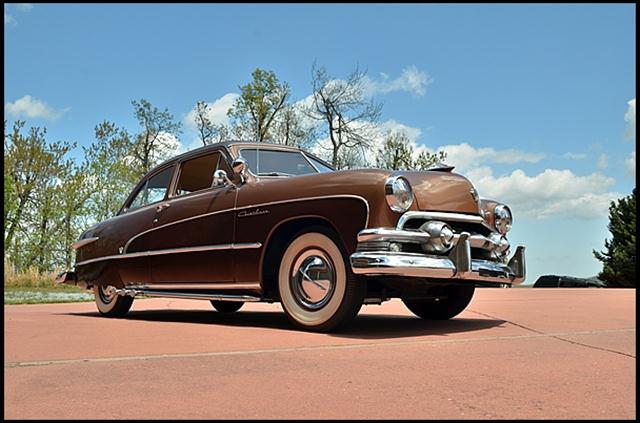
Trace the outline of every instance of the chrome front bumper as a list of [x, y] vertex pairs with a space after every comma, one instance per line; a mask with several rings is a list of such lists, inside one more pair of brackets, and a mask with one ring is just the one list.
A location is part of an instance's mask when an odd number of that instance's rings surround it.
[[[477, 235], [470, 235], [467, 231], [456, 235], [454, 239], [454, 245], [447, 255], [435, 255], [415, 253], [384, 251], [358, 251], [350, 256], [352, 271], [357, 275], [411, 277], [429, 279], [459, 279], [484, 283], [507, 284], [520, 284], [525, 280], [526, 274], [524, 247], [519, 245], [514, 254], [506, 264], [496, 261], [472, 259], [471, 254], [471, 246], [477, 247], [483, 243], [484, 237]], [[362, 230], [358, 236], [358, 242], [368, 242], [378, 240], [400, 242], [409, 242], [420, 243], [425, 241], [425, 232], [378, 228]]]

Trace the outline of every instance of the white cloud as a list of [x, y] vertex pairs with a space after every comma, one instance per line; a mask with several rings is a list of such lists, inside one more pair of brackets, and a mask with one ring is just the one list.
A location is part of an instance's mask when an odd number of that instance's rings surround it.
[[410, 65], [402, 70], [401, 74], [397, 79], [390, 80], [387, 74], [381, 73], [382, 81], [377, 81], [365, 76], [365, 90], [368, 95], [372, 95], [378, 93], [387, 93], [397, 91], [404, 91], [412, 93], [419, 96], [424, 96], [426, 93], [426, 86], [433, 82], [433, 78], [425, 72], [420, 70], [414, 65]]
[[634, 98], [628, 102], [628, 109], [624, 116], [624, 119], [627, 123], [627, 128], [625, 134], [625, 138], [630, 139], [635, 138], [636, 134], [636, 99]]
[[599, 157], [597, 161], [597, 168], [601, 170], [603, 170], [607, 168], [608, 166], [608, 158], [607, 154], [603, 153], [599, 156]]
[[16, 26], [17, 22], [13, 16], [9, 14], [10, 6], [16, 10], [22, 12], [26, 12], [30, 11], [33, 7], [33, 5], [29, 3], [18, 3], [8, 4], [4, 3], [4, 24], [7, 25]]
[[68, 108], [57, 110], [48, 105], [43, 101], [33, 98], [29, 95], [26, 95], [12, 103], [11, 102], [5, 103], [5, 110], [15, 117], [41, 118], [54, 121], [70, 110], [70, 108]]
[[152, 161], [156, 162], [160, 162], [175, 156], [186, 151], [179, 140], [175, 135], [165, 132], [160, 132], [158, 135], [157, 144], [158, 148], [153, 151]]
[[15, 6], [19, 11], [26, 12], [30, 11], [33, 7], [33, 5], [29, 3], [16, 3]]
[[445, 162], [456, 167], [456, 171], [463, 172], [477, 167], [481, 164], [493, 163], [512, 164], [521, 162], [536, 163], [545, 158], [545, 154], [536, 152], [528, 152], [516, 149], [511, 149], [497, 150], [491, 147], [486, 147], [476, 148], [466, 143], [440, 146], [436, 150], [444, 150], [447, 154]]
[[6, 4], [4, 4], [4, 24], [7, 25], [7, 24], [12, 25], [16, 25], [16, 21], [15, 20], [8, 12], [8, 5]]
[[[208, 117], [212, 123], [229, 125], [229, 118], [227, 115], [228, 110], [232, 107], [235, 101], [240, 95], [236, 93], [228, 93], [212, 102], [207, 102], [209, 109]], [[184, 123], [186, 127], [194, 130], [196, 129], [195, 116], [195, 107], [184, 117]]]
[[636, 168], [636, 152], [635, 150], [630, 153], [629, 158], [625, 160], [625, 168], [629, 175], [633, 177], [635, 176]]
[[482, 197], [494, 199], [508, 204], [512, 210], [517, 220], [518, 216], [539, 219], [562, 216], [588, 219], [607, 217], [609, 203], [613, 200], [620, 198], [622, 194], [608, 191], [610, 187], [615, 184], [615, 180], [600, 173], [595, 173], [585, 176], [575, 175], [571, 170], [548, 169], [537, 175], [529, 176], [521, 169], [514, 170], [511, 174], [497, 177], [493, 175], [493, 171], [488, 167], [480, 167], [470, 171], [465, 174], [474, 184]]
[[568, 152], [563, 155], [564, 158], [574, 160], [581, 160], [586, 158], [588, 154], [584, 153], [578, 153]]

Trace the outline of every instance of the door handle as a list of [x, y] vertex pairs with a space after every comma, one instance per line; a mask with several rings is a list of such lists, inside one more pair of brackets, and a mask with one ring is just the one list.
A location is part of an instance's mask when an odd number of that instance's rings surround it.
[[165, 204], [161, 204], [156, 207], [156, 212], [160, 212], [165, 209], [170, 207], [172, 205], [169, 203], [163, 203]]

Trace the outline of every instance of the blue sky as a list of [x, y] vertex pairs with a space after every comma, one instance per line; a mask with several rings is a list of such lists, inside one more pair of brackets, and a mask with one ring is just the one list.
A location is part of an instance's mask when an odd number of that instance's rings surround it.
[[[185, 126], [181, 139], [183, 149], [193, 148], [195, 135], [188, 123], [188, 114], [197, 101], [231, 100], [256, 67], [271, 70], [290, 85], [293, 100], [304, 100], [310, 93], [311, 64], [315, 60], [337, 78], [344, 78], [357, 65], [368, 71], [372, 95], [384, 102], [382, 118], [386, 128], [405, 129], [417, 146], [448, 151], [450, 163], [475, 183], [481, 195], [505, 201], [513, 207], [515, 220], [511, 243], [527, 245], [530, 284], [542, 273], [594, 276], [601, 268], [590, 252], [604, 247], [608, 201], [630, 193], [635, 184], [636, 23], [634, 5], [547, 5], [338, 5], [255, 5], [99, 5], [5, 4], [5, 120], [26, 119], [28, 125], [46, 126], [51, 140], [70, 140], [86, 145], [92, 141], [94, 126], [105, 118], [136, 132], [130, 100], [145, 98], [160, 108], [167, 107]], [[229, 102], [217, 101], [221, 108]]]

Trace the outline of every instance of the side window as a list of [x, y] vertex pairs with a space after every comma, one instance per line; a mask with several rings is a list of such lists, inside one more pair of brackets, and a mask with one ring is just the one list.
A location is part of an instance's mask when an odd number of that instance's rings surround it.
[[318, 170], [321, 173], [328, 172], [332, 172], [333, 170], [318, 160], [308, 155], [305, 156], [313, 163], [313, 164]]
[[222, 155], [218, 152], [186, 161], [182, 164], [178, 181], [176, 187], [176, 196], [185, 195], [196, 191], [211, 188], [213, 180], [213, 173], [218, 169], [224, 169], [231, 178], [230, 171]]
[[147, 180], [145, 184], [140, 189], [129, 206], [129, 209], [133, 209], [157, 202], [162, 200], [165, 196], [172, 173], [174, 167], [169, 167]]

